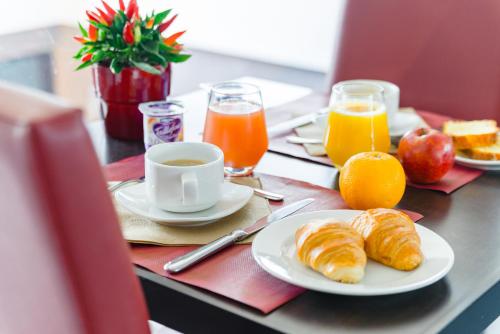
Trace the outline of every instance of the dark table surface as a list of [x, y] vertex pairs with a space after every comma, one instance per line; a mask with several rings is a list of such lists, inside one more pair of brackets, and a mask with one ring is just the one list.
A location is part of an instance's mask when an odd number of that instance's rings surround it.
[[[270, 329], [290, 333], [433, 333], [441, 331], [448, 333], [479, 333], [500, 314], [500, 287], [498, 283], [500, 276], [500, 174], [485, 174], [475, 181], [448, 195], [433, 191], [408, 188], [400, 206], [423, 214], [425, 218], [420, 223], [436, 232], [449, 242], [455, 253], [455, 264], [449, 274], [442, 280], [426, 288], [412, 292], [390, 296], [374, 297], [352, 297], [323, 294], [309, 291], [268, 315], [263, 315], [252, 309], [222, 297], [165, 278], [140, 268], [136, 269], [143, 282], [154, 319], [188, 332], [204, 332], [207, 328], [221, 332], [230, 332], [238, 326], [262, 332]], [[267, 152], [256, 171], [303, 180], [329, 188], [333, 186], [337, 172], [334, 168]], [[102, 161], [112, 161], [142, 152], [142, 143], [128, 143], [116, 141], [105, 136], [101, 121], [89, 125], [90, 132]], [[190, 319], [197, 317], [202, 314], [199, 322], [193, 323]], [[174, 310], [173, 305], [185, 305]]]
[[[420, 223], [438, 233], [449, 242], [455, 253], [455, 265], [445, 278], [426, 288], [409, 293], [380, 297], [352, 297], [331, 295], [309, 291], [267, 315], [228, 299], [160, 276], [140, 268], [136, 269], [143, 285], [153, 319], [184, 332], [218, 333], [246, 332], [261, 333], [277, 331], [292, 333], [433, 333], [441, 331], [448, 333], [478, 333], [500, 315], [500, 174], [486, 174], [450, 195], [427, 190], [408, 188], [399, 206], [422, 213], [425, 217]], [[0, 45], [29, 45], [29, 49], [17, 48], [7, 54], [0, 53], [0, 78], [43, 89], [68, 99], [79, 105], [85, 105], [90, 96], [82, 98], [81, 94], [73, 94], [77, 86], [91, 91], [89, 76], [72, 72], [73, 64], [69, 67], [65, 57], [69, 55], [61, 39], [66, 41], [75, 31], [64, 27], [54, 27], [31, 32], [0, 37]], [[323, 88], [324, 74], [300, 70], [194, 50], [194, 57], [175, 71], [173, 93], [177, 94], [196, 89], [199, 82], [225, 80], [247, 75], [304, 85], [317, 90]], [[258, 165], [257, 171], [302, 180], [326, 187], [333, 187], [337, 172], [334, 168], [268, 152]], [[143, 152], [143, 143], [120, 142], [105, 136], [102, 121], [89, 123], [89, 131], [100, 159], [103, 164]], [[196, 116], [203, 119], [203, 110], [198, 110]], [[68, 44], [67, 49], [75, 49], [74, 45]], [[64, 85], [69, 79], [72, 85]]]

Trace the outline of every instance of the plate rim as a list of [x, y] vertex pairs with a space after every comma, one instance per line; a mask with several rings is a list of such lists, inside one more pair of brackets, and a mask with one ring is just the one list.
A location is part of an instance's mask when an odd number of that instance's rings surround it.
[[455, 161], [460, 164], [463, 165], [470, 167], [481, 168], [496, 168], [500, 169], [500, 160], [486, 160], [472, 159], [458, 155], [455, 156]]
[[[207, 217], [191, 217], [179, 218], [175, 220], [166, 220], [148, 215], [144, 215], [141, 210], [135, 209], [137, 208], [124, 205], [120, 198], [120, 193], [127, 189], [134, 187], [145, 187], [145, 183], [134, 184], [122, 189], [118, 189], [113, 195], [116, 201], [127, 210], [135, 214], [159, 224], [177, 227], [190, 227], [201, 226], [193, 223], [206, 223], [201, 225], [206, 225], [228, 216], [238, 211], [242, 208], [249, 202], [253, 195], [253, 189], [249, 186], [233, 183], [228, 181], [224, 181], [224, 186], [226, 186], [243, 189], [248, 193], [245, 200], [238, 203], [233, 209]], [[209, 209], [198, 211], [203, 212]], [[180, 212], [175, 214], [181, 214]]]
[[[438, 281], [448, 274], [455, 262], [455, 255], [452, 247], [445, 239], [435, 232], [421, 224], [415, 223], [416, 227], [426, 230], [438, 237], [445, 247], [448, 248], [450, 256], [449, 260], [446, 266], [441, 269], [438, 273], [432, 276], [418, 282], [393, 288], [385, 288], [382, 290], [369, 291], [363, 290], [356, 291], [350, 290], [342, 291], [318, 288], [319, 287], [307, 284], [302, 284], [279, 274], [271, 270], [261, 261], [260, 257], [256, 255], [259, 237], [268, 227], [262, 230], [255, 238], [252, 243], [252, 255], [254, 259], [263, 270], [272, 276], [293, 285], [301, 287], [310, 290], [332, 294], [354, 296], [377, 296], [390, 295], [414, 291], [430, 285]], [[284, 218], [283, 220], [305, 216], [312, 214], [323, 214], [340, 211], [363, 212], [363, 210], [339, 209], [332, 210], [320, 210], [301, 213]], [[351, 284], [344, 283], [348, 286], [353, 285]], [[334, 283], [343, 284], [338, 282], [332, 281]], [[281, 221], [276, 223], [279, 224], [283, 222]]]

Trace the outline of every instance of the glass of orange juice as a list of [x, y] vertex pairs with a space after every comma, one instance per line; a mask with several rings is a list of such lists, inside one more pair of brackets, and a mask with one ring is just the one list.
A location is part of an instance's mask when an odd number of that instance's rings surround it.
[[373, 83], [340, 83], [333, 85], [329, 110], [328, 123], [323, 142], [328, 155], [336, 167], [341, 167], [352, 156], [360, 152], [377, 151], [388, 153], [390, 146], [390, 140], [386, 109], [383, 96], [383, 87]]
[[268, 139], [265, 118], [260, 89], [256, 86], [250, 84], [235, 82], [224, 82], [215, 85], [211, 88], [208, 109], [203, 136], [203, 141], [214, 144], [221, 148], [224, 153], [225, 174], [231, 176], [243, 176], [251, 174], [257, 164], [268, 148]]

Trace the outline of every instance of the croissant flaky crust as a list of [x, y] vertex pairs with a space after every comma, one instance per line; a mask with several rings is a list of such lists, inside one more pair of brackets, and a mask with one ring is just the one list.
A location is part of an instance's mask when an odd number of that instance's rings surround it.
[[327, 219], [323, 220], [316, 220], [302, 226], [296, 231], [295, 240], [297, 251], [297, 256], [299, 261], [333, 280], [345, 283], [358, 283], [363, 277], [367, 260], [365, 252], [363, 248], [364, 244], [362, 236], [358, 233], [347, 223], [332, 219]]
[[351, 225], [363, 236], [365, 243], [365, 250], [368, 257], [376, 261], [399, 270], [409, 271], [414, 269], [420, 265], [423, 259], [422, 253], [420, 249], [420, 239], [416, 231], [414, 223], [405, 213], [391, 209], [371, 209], [355, 217]]

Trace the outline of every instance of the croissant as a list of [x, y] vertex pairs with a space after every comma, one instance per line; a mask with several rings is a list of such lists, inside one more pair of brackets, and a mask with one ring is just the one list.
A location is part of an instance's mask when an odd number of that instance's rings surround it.
[[367, 260], [366, 255], [363, 249], [364, 242], [362, 237], [347, 223], [330, 219], [312, 221], [302, 226], [296, 231], [295, 240], [297, 251], [297, 256], [299, 261], [333, 280], [346, 283], [358, 283], [363, 277]]
[[399, 270], [412, 270], [419, 266], [423, 259], [422, 253], [420, 249], [420, 239], [416, 231], [414, 223], [407, 215], [399, 211], [391, 209], [370, 209], [355, 217], [351, 225], [355, 229], [363, 236], [365, 243], [365, 250], [368, 257], [376, 261]]

